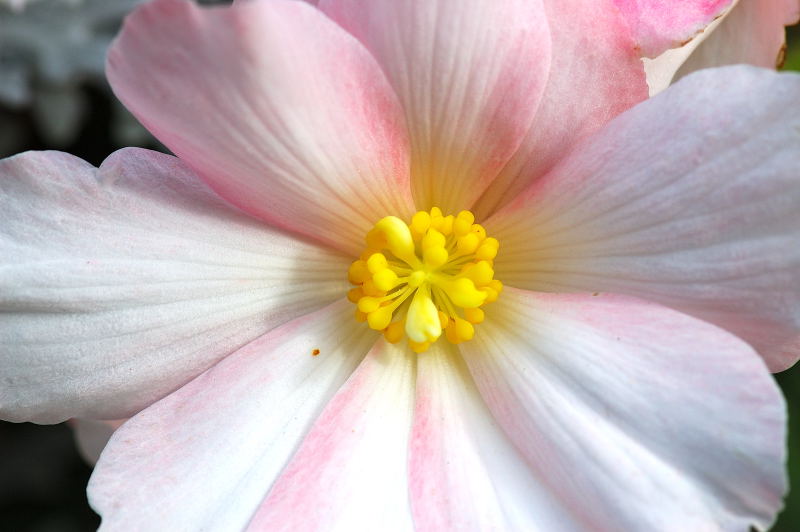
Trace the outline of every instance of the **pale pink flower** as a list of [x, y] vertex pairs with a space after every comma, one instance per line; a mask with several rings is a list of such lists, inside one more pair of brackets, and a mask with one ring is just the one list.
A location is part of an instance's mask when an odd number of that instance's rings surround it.
[[[89, 488], [90, 501], [109, 529], [211, 530], [406, 529], [680, 530], [765, 528], [773, 521], [785, 490], [785, 406], [769, 372], [794, 364], [800, 350], [799, 216], [800, 77], [740, 66], [695, 73], [650, 101], [639, 50], [658, 54], [715, 18], [728, 2], [681, 2], [671, 18], [661, 2], [576, 1], [329, 0], [316, 8], [300, 1], [260, 0], [207, 10], [180, 0], [158, 0], [134, 12], [110, 54], [108, 75], [118, 96], [179, 158], [131, 148], [114, 153], [97, 169], [64, 153], [27, 153], [0, 162], [2, 224], [0, 403], [5, 419], [51, 423], [74, 417], [113, 419], [136, 414], [116, 432], [100, 458]], [[470, 340], [454, 346], [441, 339], [420, 355], [390, 343], [354, 318], [345, 273], [374, 223], [389, 214], [405, 218], [436, 205], [451, 213], [470, 207], [500, 244], [494, 272], [506, 287]]]

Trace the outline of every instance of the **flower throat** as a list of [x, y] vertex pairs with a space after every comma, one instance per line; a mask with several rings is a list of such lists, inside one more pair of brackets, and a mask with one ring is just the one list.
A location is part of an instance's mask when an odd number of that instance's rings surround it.
[[439, 208], [435, 207], [428, 211], [418, 211], [407, 224], [393, 215], [379, 220], [366, 236], [366, 249], [349, 268], [348, 279], [356, 287], [349, 291], [348, 299], [357, 305], [355, 315], [357, 320], [368, 323], [371, 328], [382, 332], [387, 341], [398, 344], [406, 335], [411, 349], [418, 353], [423, 352], [444, 333], [445, 339], [455, 344], [472, 339], [475, 333], [474, 326], [484, 320], [484, 312], [480, 307], [497, 299], [502, 289], [502, 283], [494, 278], [493, 261], [498, 252], [499, 241], [487, 236], [484, 228], [474, 222], [474, 214], [463, 210], [456, 216], [444, 216]]

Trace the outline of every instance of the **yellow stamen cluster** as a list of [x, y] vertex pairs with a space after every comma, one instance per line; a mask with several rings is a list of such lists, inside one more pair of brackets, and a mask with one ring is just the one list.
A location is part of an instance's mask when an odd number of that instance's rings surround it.
[[474, 335], [474, 325], [484, 321], [484, 312], [480, 307], [497, 299], [502, 289], [502, 283], [494, 278], [493, 261], [498, 252], [499, 241], [487, 236], [484, 228], [475, 222], [472, 212], [462, 211], [456, 216], [444, 216], [439, 208], [435, 207], [428, 211], [418, 211], [408, 224], [393, 215], [382, 218], [366, 236], [366, 249], [349, 268], [348, 279], [356, 287], [349, 291], [348, 299], [357, 305], [356, 320], [367, 322], [371, 328], [382, 332], [388, 342], [397, 343], [407, 336], [410, 347], [417, 353], [423, 352], [444, 333], [448, 341], [455, 344], [472, 339]]

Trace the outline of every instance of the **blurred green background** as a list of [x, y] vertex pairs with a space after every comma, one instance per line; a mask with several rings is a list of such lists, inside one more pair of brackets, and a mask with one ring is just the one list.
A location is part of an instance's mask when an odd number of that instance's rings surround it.
[[[89, 509], [85, 494], [85, 487], [91, 471], [76, 452], [70, 429], [64, 425], [44, 426], [0, 422], [0, 531], [64, 532], [94, 530], [99, 524], [99, 518]], [[80, 125], [78, 133], [73, 139], [56, 146], [36, 125], [38, 120], [30, 108], [13, 108], [0, 104], [0, 125], [14, 125], [12, 136], [0, 129], [0, 158], [20, 150], [57, 148], [80, 156], [94, 164], [99, 164], [106, 156], [117, 148], [112, 123], [119, 112], [106, 88], [94, 81], [86, 80], [76, 87], [80, 94], [91, 105], [90, 112]], [[789, 407], [789, 471], [791, 484], [799, 489], [790, 491], [783, 510], [773, 530], [777, 532], [800, 532], [800, 365], [776, 376], [786, 396]], [[800, 30], [796, 27], [788, 30], [788, 49], [784, 68], [800, 71]], [[140, 146], [158, 148], [154, 141], [141, 137]], [[0, 70], [3, 66], [2, 48], [0, 49]]]

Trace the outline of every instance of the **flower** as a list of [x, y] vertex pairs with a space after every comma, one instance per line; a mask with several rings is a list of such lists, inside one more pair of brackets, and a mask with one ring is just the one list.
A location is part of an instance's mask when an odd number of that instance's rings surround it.
[[653, 59], [644, 59], [651, 95], [660, 92], [673, 81], [702, 68], [745, 63], [770, 68], [781, 67], [785, 56], [785, 26], [796, 24], [800, 19], [800, 0], [782, 0], [771, 2], [761, 2], [757, 0], [736, 0], [726, 12], [715, 20], [703, 31], [683, 46], [665, 51]]
[[[180, 158], [130, 148], [113, 154], [97, 169], [64, 153], [27, 153], [0, 162], [4, 267], [0, 272], [2, 416], [16, 421], [57, 422], [73, 416], [112, 419], [136, 414], [117, 430], [100, 458], [89, 486], [90, 501], [108, 527], [139, 529], [485, 529], [743, 529], [770, 525], [785, 493], [785, 407], [769, 372], [792, 365], [799, 353], [798, 252], [800, 185], [795, 167], [800, 144], [800, 77], [741, 66], [698, 72], [650, 101], [638, 50], [659, 50], [716, 16], [705, 9], [652, 33], [659, 9], [643, 4], [630, 13], [603, 2], [330, 0], [318, 6], [280, 0], [239, 2], [231, 8], [202, 9], [180, 0], [156, 0], [133, 13], [109, 55], [108, 76], [123, 103]], [[364, 260], [369, 276], [350, 275], [366, 294], [368, 278], [378, 289], [394, 275], [433, 287], [442, 249], [457, 245], [456, 218], [475, 230], [473, 216], [498, 243], [496, 259], [468, 248], [506, 286], [469, 339], [459, 330], [455, 346], [436, 327], [439, 311], [481, 321], [424, 296], [417, 328], [431, 344], [417, 355], [403, 343], [392, 344], [353, 316], [347, 273], [355, 259]], [[468, 277], [486, 300], [496, 289], [483, 277]]]

